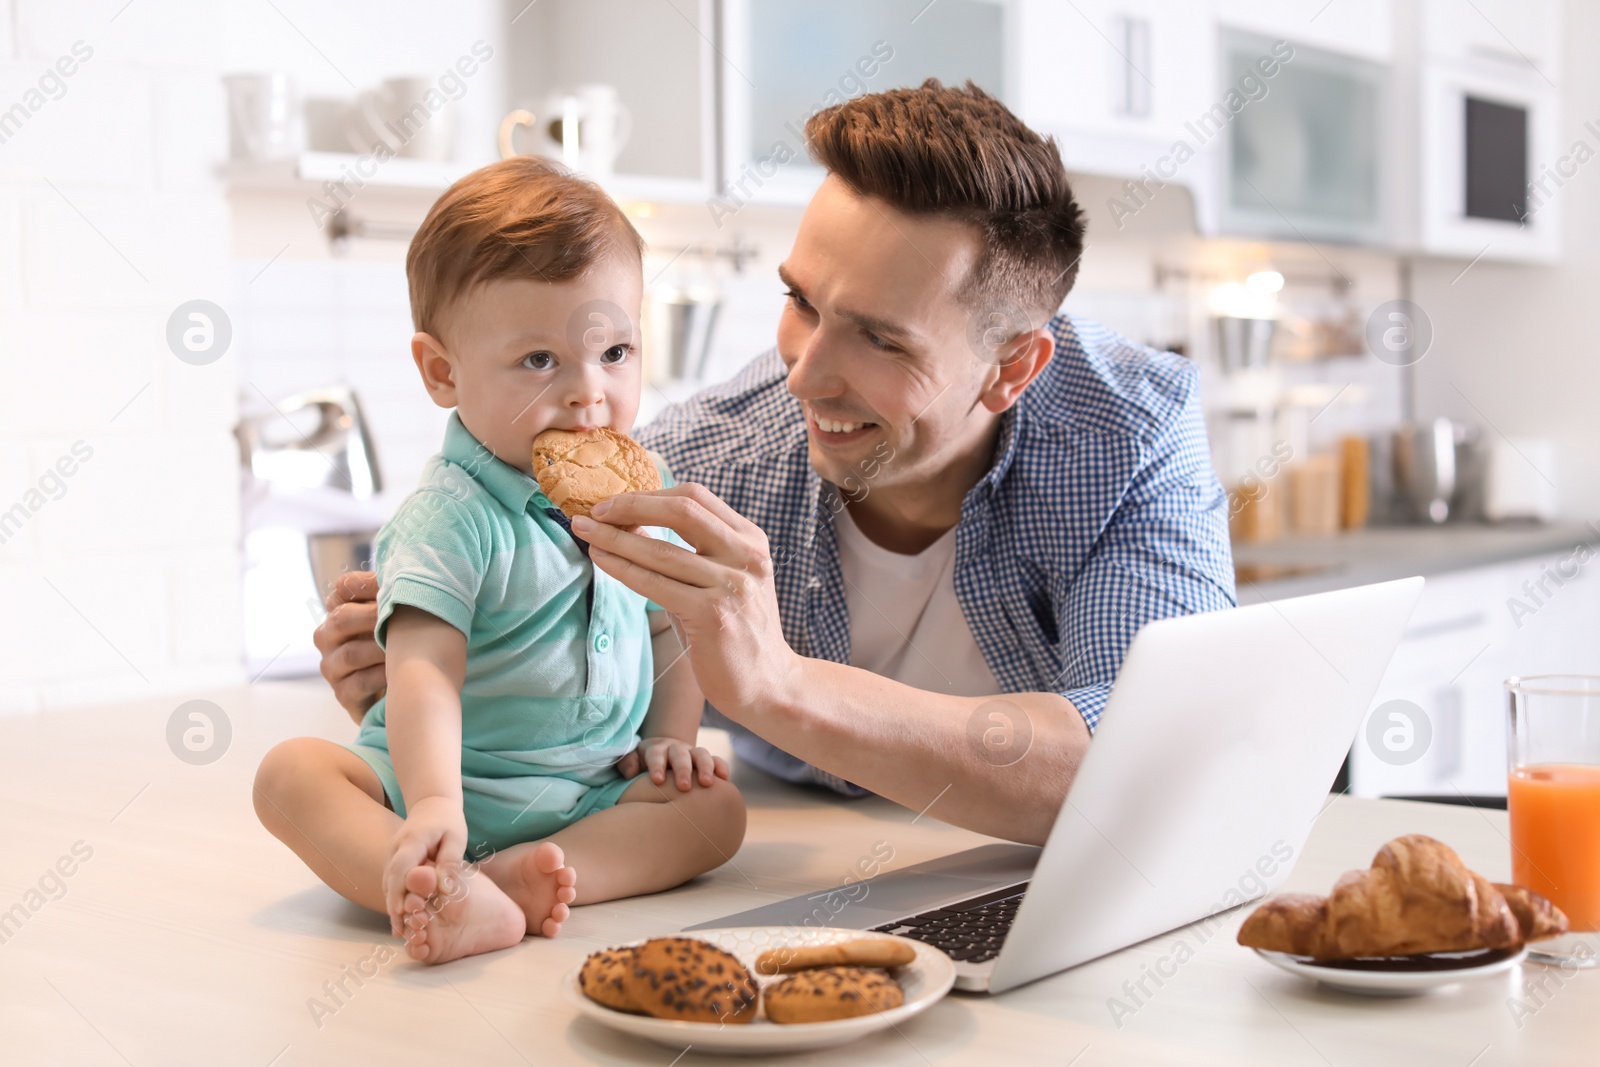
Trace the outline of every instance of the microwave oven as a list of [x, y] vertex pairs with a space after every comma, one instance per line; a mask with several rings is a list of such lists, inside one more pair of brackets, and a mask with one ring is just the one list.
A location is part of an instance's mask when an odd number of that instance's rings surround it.
[[[1402, 234], [1404, 246], [1429, 254], [1500, 260], [1550, 261], [1560, 257], [1563, 189], [1590, 153], [1562, 153], [1559, 142], [1561, 93], [1530, 68], [1496, 61], [1426, 57], [1420, 65], [1413, 142], [1416, 178]], [[1585, 131], [1584, 140], [1600, 144], [1600, 137]]]

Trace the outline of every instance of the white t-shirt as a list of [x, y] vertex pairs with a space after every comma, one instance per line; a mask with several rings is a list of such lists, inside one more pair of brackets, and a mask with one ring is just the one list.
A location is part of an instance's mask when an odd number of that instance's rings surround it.
[[953, 576], [957, 529], [953, 527], [918, 555], [895, 553], [872, 542], [855, 524], [846, 506], [834, 518], [849, 621], [851, 645], [850, 664], [922, 690], [965, 696], [993, 695], [1001, 691], [974, 639], [955, 594]]

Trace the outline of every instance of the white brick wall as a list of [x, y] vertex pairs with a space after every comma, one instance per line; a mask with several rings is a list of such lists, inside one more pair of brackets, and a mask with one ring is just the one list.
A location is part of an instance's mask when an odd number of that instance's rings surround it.
[[[1, 715], [242, 681], [239, 475], [234, 431], [241, 405], [330, 381], [352, 382], [368, 402], [397, 499], [438, 444], [444, 415], [413, 385], [403, 275], [399, 266], [314, 263], [327, 249], [295, 249], [258, 279], [263, 262], [234, 264], [229, 200], [218, 172], [227, 150], [226, 100], [219, 76], [235, 71], [286, 70], [305, 96], [349, 96], [391, 75], [439, 73], [481, 37], [500, 49], [503, 12], [497, 0], [441, 5], [428, 0], [278, 0], [277, 4], [222, 5], [211, 0], [0, 0], [0, 116], [34, 90], [76, 42], [93, 51], [0, 146], [0, 381], [0, 515], [25, 496], [78, 439], [95, 453], [0, 549], [0, 706]], [[166, 322], [176, 305], [200, 297], [223, 305], [235, 325], [232, 351], [204, 368], [180, 362], [165, 345]], [[460, 106], [462, 156], [487, 159], [504, 101], [499, 68], [486, 68]]]
[[235, 265], [236, 323], [242, 340], [240, 350], [241, 404], [250, 413], [267, 407], [263, 395], [275, 402], [298, 391], [333, 384], [347, 384], [356, 390], [368, 421], [385, 486], [379, 507], [387, 512], [416, 485], [423, 462], [440, 448], [447, 411], [436, 407], [424, 391], [411, 360], [409, 343], [412, 332], [403, 263], [395, 262], [305, 262], [284, 258], [261, 273], [266, 261], [240, 261]]
[[0, 61], [8, 60], [14, 57], [13, 38], [13, 20], [14, 14], [12, 0], [0, 0]]
[[[0, 112], [23, 100], [78, 40], [94, 51], [0, 147], [0, 377], [0, 513], [44, 485], [45, 502], [0, 549], [0, 713], [25, 712], [234, 682], [241, 679], [237, 449], [231, 432], [237, 416], [237, 359], [232, 354], [204, 368], [179, 362], [165, 345], [166, 320], [177, 303], [198, 297], [231, 303], [228, 206], [216, 169], [225, 151], [225, 115], [215, 47], [222, 7], [202, 2], [122, 7], [122, 2], [60, 4], [41, 0], [0, 0]], [[51, 473], [79, 440], [94, 451], [65, 478]]]

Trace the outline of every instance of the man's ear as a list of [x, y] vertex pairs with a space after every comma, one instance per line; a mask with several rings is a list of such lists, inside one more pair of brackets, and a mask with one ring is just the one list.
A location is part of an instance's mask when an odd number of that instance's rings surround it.
[[432, 335], [424, 332], [419, 332], [413, 335], [411, 343], [413, 358], [430, 396], [436, 405], [445, 408], [457, 407], [456, 378], [456, 366], [453, 358], [440, 341]]
[[1024, 390], [1048, 364], [1054, 353], [1054, 335], [1047, 329], [1041, 328], [1020, 333], [996, 352], [999, 360], [991, 374], [991, 381], [978, 398], [985, 408], [995, 414], [1002, 413], [1014, 405]]

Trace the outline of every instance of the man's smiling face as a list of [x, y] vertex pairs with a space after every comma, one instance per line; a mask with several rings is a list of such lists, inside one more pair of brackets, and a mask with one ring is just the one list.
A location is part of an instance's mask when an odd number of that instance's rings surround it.
[[803, 403], [811, 464], [822, 477], [838, 485], [859, 485], [867, 468], [873, 488], [914, 486], [960, 466], [988, 437], [995, 414], [981, 402], [998, 372], [994, 364], [979, 358], [967, 342], [971, 312], [957, 297], [982, 252], [980, 233], [975, 225], [940, 217], [907, 215], [876, 199], [859, 197], [836, 177], [827, 177], [804, 213], [792, 250], [778, 272], [790, 290], [778, 330], [778, 351], [789, 369], [787, 387]]

